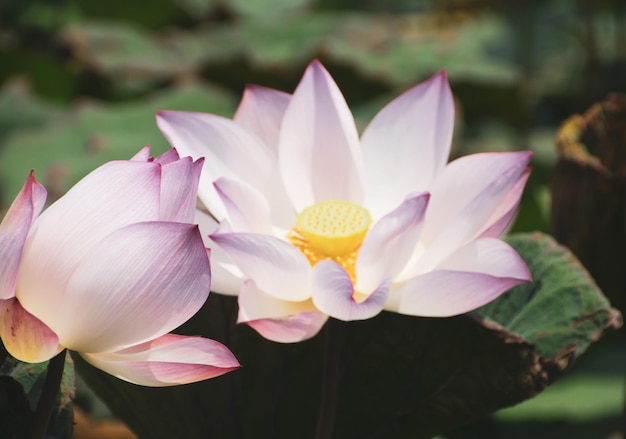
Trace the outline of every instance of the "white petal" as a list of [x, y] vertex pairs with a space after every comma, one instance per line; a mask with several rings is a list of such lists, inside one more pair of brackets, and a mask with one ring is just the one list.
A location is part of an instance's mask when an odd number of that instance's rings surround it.
[[245, 89], [242, 99], [233, 119], [238, 124], [248, 131], [255, 134], [272, 150], [277, 154], [278, 148], [278, 140], [280, 127], [284, 113], [291, 96], [287, 93], [269, 88], [258, 86], [248, 85]]
[[82, 353], [83, 358], [94, 366], [123, 380], [140, 385], [157, 387], [177, 385], [191, 383], [219, 376], [241, 367], [233, 354], [222, 344], [213, 340], [199, 337], [191, 337], [168, 334], [154, 340], [117, 352], [94, 354]]
[[486, 238], [472, 242], [461, 248], [447, 259], [434, 271], [421, 275], [409, 280], [391, 293], [393, 297], [385, 307], [403, 314], [436, 317], [446, 317], [471, 311], [493, 300], [514, 286], [524, 282], [529, 282], [531, 278], [526, 264], [512, 248], [502, 241], [490, 238]]
[[361, 203], [363, 196], [361, 160], [357, 130], [351, 113], [340, 91], [329, 74], [318, 61], [313, 61], [309, 66], [294, 93], [285, 112], [280, 134], [279, 147], [280, 168], [287, 191], [294, 206], [299, 211], [312, 204], [325, 200], [343, 200]]
[[[488, 221], [526, 170], [526, 165], [532, 154], [527, 152], [519, 153], [502, 153], [484, 154], [478, 159], [464, 161], [460, 159], [450, 164], [445, 174], [452, 177], [440, 181], [455, 181], [443, 191], [441, 186], [434, 185], [426, 215], [425, 222], [418, 248], [425, 248], [421, 255], [414, 255], [408, 269], [400, 275], [400, 279], [407, 279], [431, 270], [454, 251], [480, 235], [482, 230], [489, 225]], [[473, 168], [467, 164], [485, 165], [486, 161], [494, 166], [489, 169]], [[457, 192], [464, 193], [468, 198], [459, 198], [459, 194], [452, 191], [452, 187], [456, 188]], [[467, 188], [464, 188], [461, 182], [467, 182]], [[463, 165], [453, 166], [459, 161]], [[485, 178], [483, 173], [488, 173], [489, 177]], [[477, 185], [477, 180], [482, 183]]]
[[212, 183], [221, 177], [226, 177], [243, 181], [255, 187], [264, 194], [271, 207], [273, 218], [278, 225], [287, 229], [292, 226], [295, 219], [278, 171], [278, 164], [274, 153], [257, 137], [249, 133], [233, 121], [216, 115], [190, 112], [162, 111], [157, 113], [157, 122], [158, 126], [169, 142], [181, 152], [194, 158], [206, 157], [200, 181], [199, 197], [217, 219], [221, 220], [225, 215], [225, 210]]
[[491, 187], [494, 194], [490, 197], [493, 205], [490, 210], [481, 212], [486, 220], [513, 185], [525, 171], [532, 154], [526, 151], [516, 152], [475, 154], [462, 157], [449, 163], [437, 178], [430, 189], [431, 198], [426, 216], [426, 222], [423, 233], [423, 238], [426, 243], [430, 243], [453, 221], [458, 217], [467, 206], [475, 203], [475, 199]]
[[440, 72], [431, 78], [399, 96], [380, 111], [365, 130], [361, 141], [365, 171], [366, 203], [374, 217], [379, 217], [399, 204], [408, 193], [426, 191], [432, 180], [443, 168], [447, 162], [451, 144], [454, 121], [454, 101], [445, 72]]
[[374, 290], [387, 278], [395, 278], [406, 265], [416, 246], [429, 197], [429, 194], [425, 193], [408, 198], [401, 205], [378, 221], [367, 234], [357, 256], [356, 268], [357, 290], [367, 294]]
[[501, 240], [493, 238], [483, 238], [471, 242], [460, 248], [449, 257], [436, 267], [439, 269], [465, 271], [483, 273], [499, 277], [509, 277], [526, 281], [530, 281], [530, 272], [525, 262], [511, 246]]
[[332, 317], [346, 321], [370, 319], [380, 313], [387, 298], [392, 281], [388, 277], [372, 292], [362, 301], [356, 300], [353, 285], [349, 275], [339, 264], [329, 260], [322, 260], [313, 268], [313, 302], [318, 309]]
[[487, 221], [484, 228], [480, 233], [480, 237], [493, 237], [497, 238], [505, 234], [515, 218], [521, 199], [522, 194], [527, 181], [530, 175], [531, 169], [527, 168], [500, 203]]
[[270, 208], [264, 196], [256, 189], [250, 185], [240, 181], [224, 177], [215, 181], [214, 185], [225, 207], [228, 219], [235, 231], [260, 233], [261, 234], [272, 234], [272, 226], [270, 214]]
[[309, 262], [303, 254], [292, 245], [272, 236], [247, 233], [221, 233], [217, 232], [210, 236], [230, 257], [237, 265], [247, 278], [253, 279], [260, 289], [277, 298], [289, 301], [303, 301], [311, 297], [310, 285], [311, 271]]
[[311, 299], [298, 302], [285, 301], [272, 296], [259, 289], [253, 280], [246, 280], [243, 285], [238, 299], [239, 311], [237, 323], [246, 323], [253, 320], [272, 318], [273, 319], [286, 317], [298, 314], [304, 312], [311, 312], [318, 311]]
[[197, 210], [194, 222], [198, 224], [205, 246], [211, 250], [210, 260], [211, 264], [211, 291], [222, 294], [236, 296], [238, 295], [242, 286], [244, 278], [242, 273], [226, 253], [214, 242], [208, 236], [216, 231], [218, 224], [212, 217], [201, 211]]
[[35, 180], [34, 173], [31, 172], [20, 192], [9, 208], [4, 218], [0, 224], [0, 266], [0, 299], [7, 299], [15, 296], [15, 290], [19, 267], [26, 238], [33, 222], [43, 207], [46, 199], [46, 189]]
[[329, 317], [318, 311], [310, 300], [299, 302], [289, 302], [274, 298], [259, 289], [253, 281], [247, 280], [244, 285], [238, 300], [239, 306], [238, 323], [244, 323], [253, 328], [266, 339], [283, 343], [294, 343], [309, 339], [317, 334]]
[[[58, 334], [61, 344], [75, 351], [92, 353], [113, 350], [159, 337], [184, 323], [204, 304], [210, 289], [210, 267], [206, 251], [196, 226], [178, 223], [154, 222], [133, 224], [115, 231], [93, 246], [92, 251], [83, 258], [62, 290], [50, 290], [43, 284], [32, 284], [20, 278], [18, 296], [25, 309], [36, 315]], [[58, 254], [49, 257], [60, 259]]]

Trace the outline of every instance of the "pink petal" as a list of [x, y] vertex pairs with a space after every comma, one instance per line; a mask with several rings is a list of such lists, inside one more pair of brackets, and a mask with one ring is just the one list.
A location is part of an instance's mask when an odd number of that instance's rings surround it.
[[432, 269], [455, 250], [478, 236], [483, 229], [489, 225], [488, 221], [525, 171], [532, 154], [528, 152], [507, 153], [476, 154], [472, 156], [466, 156], [451, 163], [441, 175], [442, 178], [435, 183], [426, 215], [424, 227], [419, 243], [427, 249], [407, 273], [403, 273], [403, 278], [409, 278]]
[[[210, 289], [210, 273], [209, 260], [197, 227], [182, 223], [153, 222], [133, 224], [115, 231], [93, 246], [92, 251], [83, 257], [63, 289], [48, 289], [45, 284], [34, 284], [20, 278], [18, 297], [26, 309], [35, 314], [56, 332], [62, 344], [72, 350], [93, 353], [113, 350], [159, 337], [184, 323], [204, 304]], [[51, 255], [60, 265], [63, 261], [57, 255]]]
[[448, 159], [451, 144], [454, 122], [454, 101], [445, 72], [440, 72], [392, 101], [376, 115], [364, 132], [361, 141], [365, 170], [366, 204], [375, 218], [382, 216], [400, 203], [408, 193], [426, 191], [432, 180], [444, 167]]
[[0, 300], [0, 337], [7, 351], [18, 360], [30, 363], [39, 363], [50, 359], [63, 349], [55, 333], [41, 321], [23, 308], [17, 299]]
[[272, 234], [272, 223], [270, 215], [270, 208], [264, 196], [255, 188], [243, 182], [223, 177], [215, 181], [214, 185], [225, 207], [227, 216], [230, 223], [236, 231], [268, 234]]
[[483, 209], [480, 216], [486, 220], [519, 178], [525, 171], [528, 163], [532, 156], [532, 152], [522, 151], [516, 152], [475, 154], [462, 157], [448, 164], [434, 182], [429, 191], [431, 195], [423, 233], [425, 239], [428, 243], [432, 241], [470, 205], [475, 204], [475, 199], [490, 189], [493, 194], [489, 197], [490, 205], [488, 210]]
[[482, 238], [469, 243], [455, 251], [451, 256], [438, 265], [437, 269], [465, 271], [483, 273], [499, 277], [511, 277], [526, 282], [531, 281], [531, 276], [528, 268], [525, 262], [511, 246], [501, 240], [493, 238]]
[[507, 232], [516, 215], [526, 183], [530, 175], [531, 169], [527, 168], [518, 179], [514, 185], [500, 203], [487, 221], [483, 231], [479, 232], [481, 237], [491, 237], [498, 238]]
[[240, 365], [234, 356], [225, 346], [218, 342], [210, 339], [199, 337], [190, 337], [171, 334], [167, 334], [156, 339], [121, 351], [96, 354], [82, 353], [83, 358], [96, 367], [112, 375], [129, 382], [145, 386], [160, 387], [192, 383], [219, 376], [231, 371], [238, 369]]
[[179, 161], [180, 157], [176, 149], [172, 148], [167, 151], [159, 156], [155, 157], [153, 161], [162, 165], [163, 165]]
[[174, 162], [180, 160], [180, 156], [174, 147], [157, 157], [152, 157], [150, 145], [146, 145], [145, 147], [140, 150], [137, 154], [130, 159], [132, 161], [149, 162], [153, 162], [158, 163], [162, 165]]
[[35, 222], [27, 239], [21, 263], [18, 284], [24, 280], [33, 291], [62, 291], [69, 277], [86, 253], [91, 252], [94, 245], [114, 230], [129, 224], [144, 221], [153, 221], [159, 219], [159, 206], [161, 173], [160, 165], [146, 162], [128, 161], [108, 162], [94, 171], [80, 181], [61, 198], [45, 210]]
[[430, 194], [424, 193], [406, 199], [400, 206], [380, 219], [367, 234], [357, 256], [356, 268], [357, 290], [364, 293], [369, 293], [375, 289], [387, 278], [395, 278], [406, 265], [416, 246]]
[[136, 161], [145, 162], [149, 160], [151, 156], [150, 149], [150, 145], [146, 145], [134, 156], [129, 160], [134, 161]]
[[343, 200], [361, 203], [363, 197], [361, 160], [357, 130], [351, 113], [339, 89], [332, 78], [319, 61], [313, 61], [308, 67], [285, 112], [281, 129], [279, 145], [280, 168], [287, 191], [294, 206], [299, 211], [316, 202], [327, 200]]
[[328, 317], [316, 309], [311, 300], [300, 302], [289, 302], [274, 298], [259, 289], [253, 281], [249, 280], [244, 283], [238, 300], [239, 306], [238, 323], [244, 323], [250, 326], [265, 338], [274, 341], [284, 343], [295, 343], [311, 338], [317, 334], [326, 321]]
[[530, 273], [525, 263], [513, 249], [505, 243], [496, 239], [484, 238], [470, 243], [460, 249], [438, 266], [436, 270], [416, 277], [409, 280], [394, 291], [386, 308], [405, 314], [432, 317], [445, 317], [461, 314], [477, 308], [493, 300], [506, 291], [518, 284], [531, 281]]
[[159, 219], [163, 221], [183, 222], [188, 223], [192, 222], [193, 220], [197, 202], [197, 193], [200, 175], [204, 159], [200, 159], [194, 162], [189, 156], [185, 158], [165, 163], [161, 168], [162, 173], [161, 180], [160, 213]]
[[307, 258], [297, 249], [293, 245], [272, 236], [248, 233], [221, 233], [217, 232], [210, 236], [230, 257], [237, 265], [247, 278], [253, 279], [261, 290], [279, 299], [290, 301], [302, 301], [311, 297], [310, 287], [311, 269]]
[[382, 310], [390, 290], [391, 280], [387, 278], [370, 294], [362, 301], [355, 300], [353, 285], [349, 275], [339, 264], [329, 260], [322, 260], [313, 268], [313, 302], [318, 309], [332, 317], [345, 321], [362, 320], [374, 317]]
[[287, 93], [269, 88], [258, 86], [248, 85], [245, 89], [242, 99], [233, 119], [238, 124], [248, 131], [255, 134], [272, 150], [277, 154], [278, 148], [279, 131], [284, 113], [291, 96]]
[[329, 317], [323, 313], [317, 312], [304, 312], [302, 313], [277, 319], [263, 319], [246, 322], [247, 325], [251, 327], [266, 339], [277, 342], [284, 343], [295, 343], [310, 339], [318, 333]]
[[195, 218], [194, 222], [198, 224], [205, 246], [211, 249], [211, 291], [226, 295], [238, 295], [243, 283], [243, 275], [239, 269], [225, 252], [214, 242], [208, 237], [218, 228], [218, 223], [211, 217], [205, 213], [197, 210], [195, 214]]
[[34, 173], [31, 171], [21, 191], [11, 205], [0, 225], [0, 271], [0, 299], [7, 299], [15, 296], [16, 282], [23, 249], [26, 238], [33, 222], [45, 204], [46, 190], [35, 180]]
[[315, 337], [329, 317], [325, 314], [320, 312], [305, 312], [291, 316], [284, 317], [280, 319], [267, 319], [253, 320], [245, 323], [260, 334], [263, 338], [280, 343], [297, 343]]
[[231, 120], [216, 115], [190, 112], [162, 111], [157, 114], [157, 123], [164, 136], [184, 155], [188, 155], [196, 159], [206, 156], [200, 181], [199, 197], [215, 217], [220, 221], [225, 215], [225, 210], [211, 182], [223, 177], [244, 181], [258, 189], [268, 200], [278, 225], [287, 229], [293, 225], [293, 213], [279, 174], [277, 160], [274, 153], [256, 137]]

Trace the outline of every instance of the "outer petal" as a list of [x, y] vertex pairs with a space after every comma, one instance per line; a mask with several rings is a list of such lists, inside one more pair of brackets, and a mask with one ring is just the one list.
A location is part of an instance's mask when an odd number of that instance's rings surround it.
[[[407, 270], [400, 275], [399, 279], [407, 279], [431, 270], [458, 248], [479, 236], [484, 229], [490, 225], [488, 222], [519, 179], [526, 172], [526, 165], [532, 154], [528, 152], [514, 153], [479, 154], [464, 157], [483, 156], [465, 161], [460, 159], [450, 164], [445, 173], [447, 178], [437, 181], [441, 183], [448, 183], [446, 190], [442, 192], [442, 185], [434, 185], [418, 249], [425, 248], [422, 254], [414, 254]], [[492, 168], [468, 167], [467, 163], [484, 166], [485, 162], [492, 162]], [[467, 199], [461, 198], [451, 190], [453, 188], [467, 195]], [[490, 173], [489, 178], [484, 178], [483, 173]], [[466, 182], [467, 188], [463, 189], [462, 182]], [[462, 164], [454, 166], [458, 161]], [[479, 193], [473, 193], [477, 188]]]
[[291, 96], [287, 93], [269, 88], [259, 86], [249, 85], [245, 89], [242, 99], [233, 119], [238, 124], [248, 131], [255, 134], [272, 150], [277, 153], [278, 149], [279, 131], [284, 113]]
[[146, 145], [136, 154], [129, 160], [134, 161], [138, 161], [142, 162], [149, 161], [151, 156], [150, 155], [150, 145]]
[[[92, 353], [114, 350], [156, 338], [179, 326], [191, 317], [204, 303], [210, 290], [210, 266], [197, 226], [177, 223], [152, 222], [134, 224], [115, 231], [95, 245], [90, 253], [80, 261], [64, 289], [59, 291], [49, 291], [45, 285], [28, 283], [29, 273], [19, 280], [20, 290], [18, 296], [27, 310], [36, 315], [57, 333], [62, 344], [75, 351]], [[59, 259], [53, 253], [50, 258]]]
[[272, 151], [257, 137], [249, 133], [233, 121], [216, 115], [188, 112], [162, 111], [157, 114], [157, 124], [169, 142], [185, 155], [189, 155], [195, 159], [206, 156], [199, 188], [199, 197], [219, 221], [225, 217], [224, 207], [211, 183], [222, 176], [247, 182], [264, 194], [270, 204], [275, 224], [288, 229], [296, 219], [281, 182], [276, 158]]
[[318, 309], [334, 318], [345, 321], [362, 320], [374, 317], [382, 310], [390, 290], [391, 282], [390, 278], [385, 279], [376, 289], [363, 300], [356, 300], [355, 294], [350, 276], [339, 264], [329, 260], [322, 260], [313, 268], [313, 302]]
[[159, 156], [158, 156], [151, 160], [162, 165], [163, 165], [175, 162], [180, 160], [180, 156], [175, 148], [172, 148], [167, 151]]
[[247, 278], [253, 279], [261, 290], [279, 299], [290, 301], [304, 301], [311, 297], [310, 283], [311, 273], [310, 263], [300, 251], [290, 244], [272, 236], [248, 233], [221, 233], [217, 232], [209, 236], [231, 257]]
[[151, 157], [150, 145], [146, 145], [134, 156], [129, 160], [133, 161], [148, 162], [153, 162], [161, 164], [166, 164], [174, 162], [180, 160], [180, 156], [175, 148], [172, 148], [164, 153], [157, 157]]
[[491, 237], [498, 238], [504, 234], [512, 223], [514, 219], [518, 209], [523, 191], [527, 181], [530, 175], [531, 169], [527, 168], [518, 179], [511, 189], [503, 199], [486, 223], [485, 227], [480, 233], [480, 237]]
[[530, 272], [525, 262], [511, 246], [501, 240], [493, 238], [483, 238], [471, 242], [460, 248], [438, 266], [437, 269], [454, 270], [476, 272], [489, 274], [494, 276], [515, 278], [525, 282], [531, 281]]
[[367, 234], [357, 256], [356, 268], [357, 290], [363, 293], [369, 293], [375, 289], [387, 278], [395, 278], [406, 265], [416, 246], [430, 194], [424, 193], [406, 199], [401, 205], [378, 221]]
[[471, 242], [456, 252], [446, 260], [434, 271], [421, 275], [409, 280], [392, 292], [386, 308], [404, 314], [434, 317], [452, 316], [473, 310], [491, 301], [507, 290], [518, 284], [531, 281], [530, 273], [525, 263], [513, 249], [504, 242], [490, 238], [486, 238]]
[[81, 180], [60, 199], [44, 211], [34, 224], [26, 243], [20, 269], [20, 279], [25, 279], [29, 286], [29, 294], [35, 291], [41, 291], [51, 303], [55, 303], [55, 293], [63, 290], [68, 279], [78, 263], [87, 253], [91, 252], [95, 244], [113, 231], [126, 225], [142, 221], [153, 221], [158, 219], [161, 175], [160, 165], [152, 163], [132, 161], [108, 162]]
[[96, 367], [123, 380], [140, 385], [159, 387], [191, 383], [219, 376], [241, 367], [233, 354], [222, 344], [213, 340], [200, 337], [190, 337], [171, 334], [167, 334], [154, 340], [116, 352], [95, 354], [82, 353], [83, 358]]
[[365, 170], [366, 203], [375, 217], [379, 217], [398, 205], [408, 193], [427, 190], [432, 180], [444, 167], [448, 159], [452, 137], [454, 121], [454, 101], [445, 72], [440, 72], [428, 80], [411, 89], [394, 100], [380, 111], [365, 130], [361, 141]]
[[533, 154], [527, 151], [505, 153], [487, 153], [475, 154], [462, 157], [450, 163], [437, 178], [430, 189], [431, 196], [422, 238], [429, 244], [453, 221], [470, 205], [475, 204], [478, 197], [490, 188], [497, 189], [488, 199], [490, 203], [489, 209], [482, 209], [479, 216], [484, 217], [480, 225], [485, 222], [515, 183], [526, 170], [526, 167]]
[[272, 227], [269, 205], [263, 195], [256, 189], [250, 185], [238, 180], [229, 179], [224, 177], [215, 181], [214, 185], [225, 207], [227, 216], [235, 231], [260, 233], [261, 234], [272, 234]]
[[0, 225], [0, 262], [0, 295], [0, 299], [7, 299], [15, 296], [15, 289], [19, 266], [25, 241], [32, 224], [44, 205], [46, 197], [46, 190], [35, 180], [34, 173], [31, 172], [20, 192], [10, 207]]
[[340, 91], [329, 74], [318, 61], [313, 61], [308, 67], [285, 112], [281, 129], [279, 144], [280, 168], [287, 191], [295, 208], [299, 211], [310, 205], [323, 200], [344, 200], [361, 203], [363, 197], [361, 160], [357, 130], [351, 113]]
[[243, 274], [226, 253], [226, 252], [208, 237], [218, 228], [218, 223], [211, 217], [205, 213], [198, 210], [197, 209], [194, 222], [198, 224], [205, 246], [211, 249], [211, 290], [220, 294], [237, 296], [243, 283]]
[[36, 317], [25, 310], [16, 298], [0, 301], [0, 337], [7, 351], [14, 357], [21, 361], [32, 363], [38, 363], [48, 360], [53, 357], [63, 349], [59, 344], [58, 338], [53, 331]]
[[274, 341], [284, 343], [294, 343], [308, 339], [316, 335], [324, 324], [328, 317], [316, 309], [311, 300], [300, 302], [289, 302], [274, 298], [260, 290], [253, 281], [249, 280], [244, 283], [238, 300], [239, 306], [238, 323], [246, 323], [258, 332], [265, 338]]
[[160, 203], [160, 220], [165, 221], [181, 222], [192, 223], [196, 206], [198, 185], [204, 159], [200, 159], [194, 162], [189, 156], [185, 158], [167, 163], [162, 166], [161, 190]]

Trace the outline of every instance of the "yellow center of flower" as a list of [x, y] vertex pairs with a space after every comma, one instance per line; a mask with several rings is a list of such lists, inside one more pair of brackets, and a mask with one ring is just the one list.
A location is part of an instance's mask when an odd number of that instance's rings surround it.
[[289, 233], [288, 238], [308, 259], [312, 266], [323, 259], [331, 259], [343, 266], [354, 280], [354, 266], [359, 248], [372, 222], [371, 217], [368, 210], [354, 203], [343, 201], [321, 201], [302, 210], [297, 218], [296, 225]]

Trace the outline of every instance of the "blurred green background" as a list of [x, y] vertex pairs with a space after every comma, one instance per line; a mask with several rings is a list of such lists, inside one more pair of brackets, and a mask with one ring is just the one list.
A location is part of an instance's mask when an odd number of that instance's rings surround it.
[[[292, 91], [310, 60], [318, 57], [336, 79], [362, 128], [387, 101], [439, 70], [446, 68], [457, 102], [454, 156], [483, 151], [530, 149], [535, 152], [533, 170], [514, 231], [549, 230], [550, 174], [557, 157], [553, 139], [559, 126], [570, 114], [581, 113], [612, 91], [626, 92], [626, 2], [622, 0], [411, 0], [154, 0], [148, 3], [135, 0], [5, 0], [0, 3], [0, 212], [7, 208], [32, 168], [49, 191], [51, 202], [97, 165], [112, 159], [128, 158], [147, 143], [158, 153], [168, 148], [153, 120], [156, 109], [194, 110], [232, 116], [246, 82]], [[448, 434], [447, 439], [489, 438], [617, 438], [621, 436], [626, 353], [623, 337], [619, 333], [600, 342], [572, 368], [571, 373], [535, 399]], [[79, 396], [94, 417], [110, 416], [84, 389]]]

